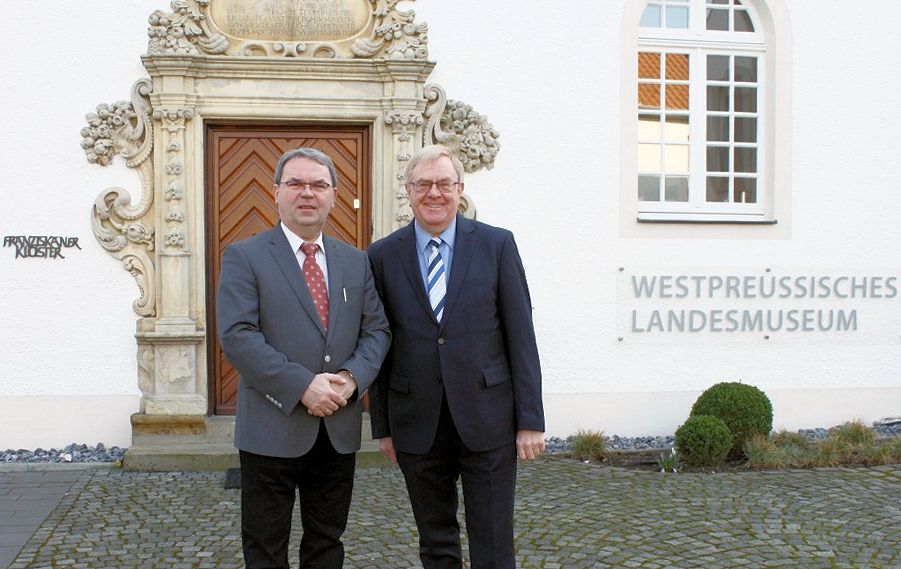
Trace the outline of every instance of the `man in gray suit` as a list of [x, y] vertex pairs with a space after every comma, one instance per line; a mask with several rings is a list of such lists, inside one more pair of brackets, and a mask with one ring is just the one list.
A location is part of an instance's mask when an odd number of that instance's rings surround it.
[[240, 374], [235, 443], [240, 452], [242, 483], [242, 543], [247, 569], [288, 569], [288, 544], [295, 493], [299, 492], [303, 533], [299, 554], [301, 568], [341, 568], [345, 554], [340, 538], [345, 529], [352, 491], [355, 453], [359, 448], [361, 431], [361, 396], [375, 378], [391, 341], [388, 326], [365, 253], [321, 233], [337, 196], [337, 174], [330, 158], [316, 149], [302, 148], [284, 153], [276, 166], [274, 193], [281, 223], [275, 228], [229, 246], [223, 254], [217, 301], [217, 319], [223, 352]]

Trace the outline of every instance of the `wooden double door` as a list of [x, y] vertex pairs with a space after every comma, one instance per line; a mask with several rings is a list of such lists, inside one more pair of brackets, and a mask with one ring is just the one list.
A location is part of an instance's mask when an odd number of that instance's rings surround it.
[[208, 349], [210, 408], [212, 414], [227, 415], [236, 413], [238, 374], [225, 358], [219, 345], [215, 317], [215, 292], [218, 284], [222, 251], [230, 244], [274, 227], [279, 220], [274, 198], [274, 172], [278, 159], [285, 151], [300, 147], [313, 147], [326, 153], [335, 163], [338, 177], [338, 197], [323, 232], [364, 250], [371, 240], [371, 138], [369, 125], [258, 125], [208, 124], [206, 130], [206, 238]]

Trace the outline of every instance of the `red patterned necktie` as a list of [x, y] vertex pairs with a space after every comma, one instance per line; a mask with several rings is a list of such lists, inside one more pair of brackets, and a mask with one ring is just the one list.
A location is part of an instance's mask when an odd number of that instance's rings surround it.
[[322, 324], [323, 329], [327, 330], [328, 326], [328, 317], [329, 301], [323, 273], [315, 258], [315, 254], [319, 248], [318, 244], [305, 242], [300, 247], [305, 256], [303, 264], [303, 273]]

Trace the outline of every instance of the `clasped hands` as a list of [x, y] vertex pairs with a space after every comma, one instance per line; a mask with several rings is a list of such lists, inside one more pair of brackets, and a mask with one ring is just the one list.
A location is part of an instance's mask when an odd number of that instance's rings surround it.
[[335, 374], [329, 373], [321, 373], [316, 375], [301, 397], [301, 401], [306, 408], [309, 415], [320, 417], [330, 416], [340, 408], [346, 406], [357, 388], [356, 381], [346, 370], [342, 370]]

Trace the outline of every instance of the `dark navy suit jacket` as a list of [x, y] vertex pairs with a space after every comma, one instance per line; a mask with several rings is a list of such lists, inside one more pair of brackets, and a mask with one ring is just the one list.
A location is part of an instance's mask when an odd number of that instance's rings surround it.
[[532, 320], [532, 309], [524, 269], [511, 232], [457, 216], [454, 253], [443, 318], [439, 325], [432, 314], [417, 259], [413, 223], [370, 245], [369, 255], [376, 284], [390, 324], [394, 342], [370, 392], [373, 438], [392, 436], [396, 450], [414, 454], [427, 453], [435, 439], [443, 391], [453, 419], [464, 445], [472, 451], [486, 451], [514, 442], [517, 429], [544, 431], [540, 365]]

